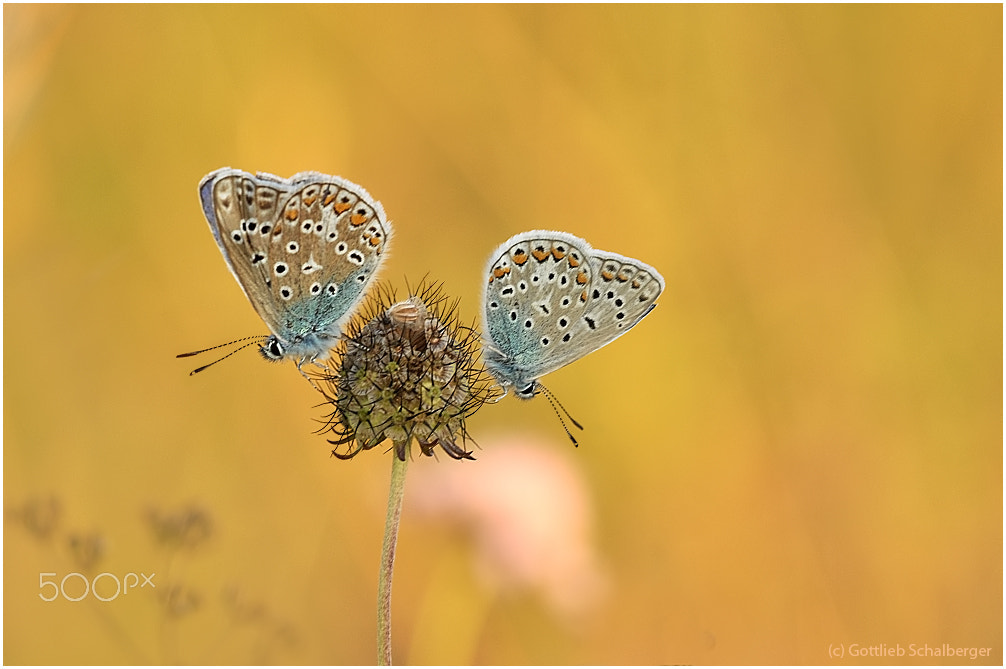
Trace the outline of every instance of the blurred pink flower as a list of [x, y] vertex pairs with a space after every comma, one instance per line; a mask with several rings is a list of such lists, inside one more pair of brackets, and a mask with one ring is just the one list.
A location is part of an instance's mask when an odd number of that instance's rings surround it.
[[475, 462], [433, 464], [414, 467], [408, 483], [407, 506], [410, 511], [431, 520], [442, 520], [459, 525], [471, 534], [476, 547], [477, 575], [496, 592], [523, 589], [538, 589], [554, 611], [565, 619], [586, 612], [603, 595], [605, 580], [593, 545], [593, 520], [589, 491], [571, 453], [562, 451], [570, 445], [541, 444], [527, 438], [514, 437], [482, 442]]

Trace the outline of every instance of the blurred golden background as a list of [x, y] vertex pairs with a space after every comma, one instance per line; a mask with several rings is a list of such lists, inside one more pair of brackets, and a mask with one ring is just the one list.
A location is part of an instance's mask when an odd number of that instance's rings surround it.
[[[570, 445], [547, 402], [509, 399], [484, 408], [468, 424], [480, 446], [475, 463], [425, 459], [414, 463], [407, 484], [393, 605], [396, 663], [568, 664], [1002, 663], [1002, 6], [4, 6], [4, 662], [17, 664], [230, 663], [367, 664], [375, 660], [375, 596], [390, 456], [370, 450], [348, 463], [330, 459], [326, 439], [312, 433], [326, 410], [292, 364], [266, 363], [248, 350], [195, 377], [175, 354], [266, 331], [228, 272], [201, 213], [195, 187], [204, 173], [225, 166], [288, 176], [304, 169], [336, 174], [361, 184], [382, 202], [396, 228], [383, 278], [401, 293], [428, 273], [476, 321], [488, 252], [512, 234], [534, 228], [559, 229], [656, 266], [668, 282], [659, 306], [630, 335], [551, 375], [544, 382], [587, 429]], [[108, 602], [42, 601], [40, 581], [107, 574], [95, 592], [111, 600], [115, 577], [153, 573], [156, 589], [136, 587]], [[989, 648], [989, 657], [853, 657], [857, 647]], [[79, 577], [63, 584], [70, 598], [82, 593]]]

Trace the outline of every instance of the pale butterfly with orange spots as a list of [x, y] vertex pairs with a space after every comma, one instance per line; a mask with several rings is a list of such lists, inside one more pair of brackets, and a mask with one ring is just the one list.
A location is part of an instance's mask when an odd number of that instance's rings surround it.
[[361, 187], [340, 177], [311, 172], [298, 173], [288, 179], [261, 172], [254, 175], [237, 169], [223, 168], [206, 175], [198, 185], [202, 209], [226, 263], [252, 305], [272, 333], [261, 340], [260, 353], [269, 360], [293, 359], [299, 368], [305, 363], [325, 359], [339, 338], [343, 324], [353, 315], [386, 254], [392, 230], [381, 205]]
[[513, 388], [517, 398], [530, 399], [542, 388], [538, 379], [606, 345], [626, 333], [656, 306], [655, 301], [664, 290], [664, 279], [653, 267], [638, 260], [610, 252], [593, 249], [585, 240], [565, 232], [536, 230], [518, 234], [503, 243], [491, 255], [486, 268], [483, 301], [483, 355], [486, 368], [506, 391]]

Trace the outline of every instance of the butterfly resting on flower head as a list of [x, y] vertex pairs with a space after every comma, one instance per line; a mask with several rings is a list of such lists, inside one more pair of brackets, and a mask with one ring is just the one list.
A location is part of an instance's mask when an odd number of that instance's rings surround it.
[[564, 232], [535, 230], [518, 234], [503, 243], [491, 254], [486, 268], [483, 301], [483, 355], [486, 368], [506, 391], [513, 387], [516, 397], [528, 400], [543, 389], [538, 379], [606, 345], [627, 332], [656, 306], [655, 301], [664, 289], [664, 279], [654, 268], [640, 261], [614, 253], [594, 249], [584, 240]]
[[287, 179], [264, 173], [253, 174], [225, 167], [209, 174], [198, 184], [202, 208], [224, 260], [254, 308], [271, 332], [260, 345], [259, 350], [267, 360], [293, 359], [298, 365], [325, 359], [340, 337], [342, 325], [353, 315], [385, 257], [392, 230], [381, 205], [361, 187], [340, 177], [311, 172], [298, 173]]

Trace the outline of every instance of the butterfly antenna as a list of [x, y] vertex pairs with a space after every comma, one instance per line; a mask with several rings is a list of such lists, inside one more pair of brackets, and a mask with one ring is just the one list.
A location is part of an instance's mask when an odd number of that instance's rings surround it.
[[583, 430], [583, 426], [574, 418], [571, 415], [553, 394], [545, 387], [539, 384], [538, 387], [549, 400], [559, 407], [566, 416], [578, 429]]
[[191, 357], [205, 352], [232, 345], [239, 342], [251, 339], [262, 339], [266, 336], [258, 335], [260, 336], [252, 336], [239, 339], [223, 344], [200, 350], [176, 355], [176, 358]]
[[[190, 376], [202, 371], [213, 365], [226, 359], [232, 355], [258, 342], [252, 341], [241, 346], [212, 362], [197, 368], [190, 372]], [[226, 344], [190, 353], [177, 355], [177, 357], [187, 357], [207, 351], [216, 349], [230, 344]], [[231, 344], [250, 339], [260, 341], [265, 337], [248, 337], [231, 342]]]
[[559, 410], [560, 408], [572, 424], [578, 429], [583, 430], [583, 427], [574, 419], [560, 402], [554, 396], [547, 388], [539, 384], [537, 387], [549, 402], [560, 421], [567, 435], [575, 447], [578, 447], [578, 443], [569, 430]]

